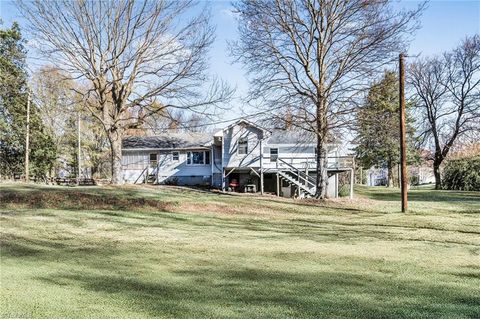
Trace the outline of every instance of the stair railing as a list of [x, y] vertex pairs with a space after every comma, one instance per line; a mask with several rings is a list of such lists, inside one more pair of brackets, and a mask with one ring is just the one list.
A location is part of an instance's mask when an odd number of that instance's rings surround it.
[[304, 183], [307, 188], [311, 188], [316, 187], [316, 184], [312, 181], [308, 175], [302, 172], [296, 167], [285, 161], [278, 157], [276, 163], [277, 169], [279, 169], [279, 162], [286, 165], [294, 174], [296, 174], [299, 180], [298, 182], [300, 183], [300, 179], [302, 179]]
[[[135, 180], [134, 184], [136, 184], [141, 177], [144, 176], [145, 171], [148, 170], [148, 165], [139, 175], [137, 179]], [[148, 174], [145, 174], [146, 177]]]

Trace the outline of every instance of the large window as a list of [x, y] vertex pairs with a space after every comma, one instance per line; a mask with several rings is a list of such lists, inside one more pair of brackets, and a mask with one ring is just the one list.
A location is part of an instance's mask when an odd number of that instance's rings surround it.
[[210, 151], [191, 151], [187, 152], [187, 165], [206, 165], [210, 164]]
[[248, 139], [244, 137], [245, 138], [240, 138], [238, 142], [238, 154], [247, 154], [248, 152]]
[[278, 158], [278, 148], [270, 148], [270, 161], [272, 162], [276, 162]]

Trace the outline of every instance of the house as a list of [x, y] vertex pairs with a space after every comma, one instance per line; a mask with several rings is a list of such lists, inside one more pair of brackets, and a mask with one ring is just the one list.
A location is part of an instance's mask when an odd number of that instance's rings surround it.
[[372, 167], [367, 170], [366, 171], [366, 185], [369, 186], [384, 186], [388, 185], [388, 169], [384, 168]]
[[[411, 165], [408, 165], [408, 170], [409, 184], [413, 186], [436, 183], [433, 170], [433, 155], [431, 151], [424, 149], [419, 151], [420, 160]], [[371, 166], [366, 172], [366, 181], [368, 186], [384, 186], [388, 185], [388, 169], [386, 168]], [[394, 185], [396, 185], [400, 178], [400, 167], [398, 163], [393, 168], [392, 176], [394, 181]]]
[[[304, 133], [284, 130], [268, 130], [246, 120], [240, 120], [211, 135], [196, 133], [166, 133], [161, 135], [144, 137], [128, 137], [123, 140], [122, 160], [125, 183], [143, 183], [211, 186], [225, 191], [270, 192], [285, 196], [313, 196], [315, 192], [316, 168], [316, 144], [314, 139]], [[340, 156], [337, 144], [330, 144], [328, 148], [329, 197], [338, 197], [338, 172], [351, 172], [353, 160], [351, 157]]]

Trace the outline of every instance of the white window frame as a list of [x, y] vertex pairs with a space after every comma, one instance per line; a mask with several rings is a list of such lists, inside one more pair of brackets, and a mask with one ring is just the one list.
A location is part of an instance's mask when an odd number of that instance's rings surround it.
[[[152, 168], [156, 167], [157, 166], [159, 162], [159, 158], [158, 153], [149, 153], [149, 155], [148, 160], [149, 158], [148, 164], [149, 162], [148, 166]], [[152, 160], [152, 155], [156, 156], [155, 157], [155, 160]]]
[[[211, 162], [210, 157], [210, 151], [208, 150], [204, 150], [202, 151], [187, 151], [187, 158], [186, 165], [191, 166], [199, 166], [210, 165]], [[202, 163], [193, 163], [193, 158], [192, 153], [203, 153], [203, 159]], [[208, 159], [207, 161], [207, 157], [208, 155]], [[189, 162], [190, 160], [190, 164]]]
[[177, 162], [179, 161], [180, 157], [180, 152], [176, 151], [173, 151], [172, 154], [172, 161]]
[[[270, 153], [270, 161], [272, 162], [276, 162], [277, 158], [278, 160], [279, 154], [279, 148], [270, 148], [269, 155]], [[273, 157], [272, 154], [272, 150], [276, 150], [276, 153]]]
[[[240, 155], [247, 155], [248, 153], [248, 138], [246, 137], [240, 137], [238, 141], [237, 154]], [[245, 144], [245, 153], [239, 151], [244, 148], [242, 147], [241, 149], [240, 144], [246, 143]]]

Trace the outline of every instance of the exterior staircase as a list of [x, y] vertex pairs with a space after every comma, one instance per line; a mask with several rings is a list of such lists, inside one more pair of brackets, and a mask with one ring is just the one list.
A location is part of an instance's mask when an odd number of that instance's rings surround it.
[[[297, 187], [300, 197], [311, 197], [315, 196], [316, 191], [316, 187], [315, 180], [306, 173], [279, 158], [277, 160], [277, 173], [289, 184]], [[278, 168], [279, 161], [284, 167]]]
[[133, 183], [135, 184], [139, 183], [138, 182], [146, 184], [155, 184], [157, 180], [157, 176], [156, 171], [157, 168], [146, 167], [140, 174], [136, 181]]
[[146, 180], [145, 183], [148, 184], [154, 184], [156, 181], [156, 175], [155, 173], [151, 173], [146, 176]]

